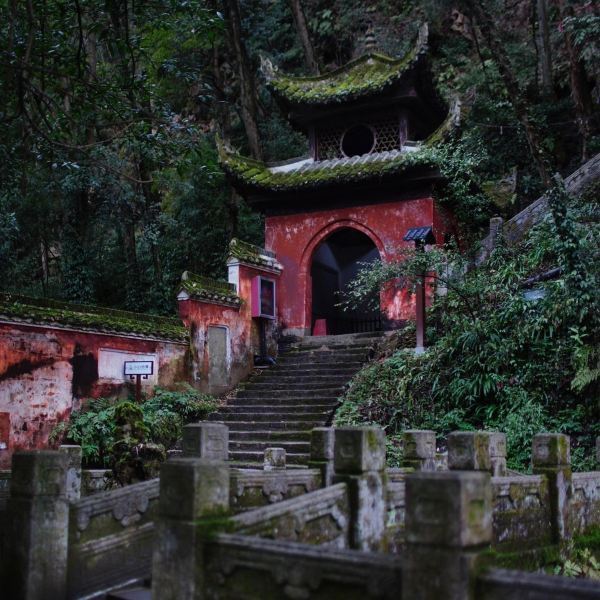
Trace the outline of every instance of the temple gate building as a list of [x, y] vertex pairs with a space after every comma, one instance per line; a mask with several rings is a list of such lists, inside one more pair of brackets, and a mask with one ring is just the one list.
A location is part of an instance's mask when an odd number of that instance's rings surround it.
[[363, 264], [378, 259], [393, 261], [400, 258], [399, 249], [413, 245], [402, 240], [409, 228], [430, 227], [438, 244], [456, 234], [453, 216], [435, 201], [433, 191], [442, 178], [430, 149], [458, 120], [458, 103], [450, 109], [435, 89], [428, 59], [426, 26], [422, 28], [412, 52], [400, 59], [371, 52], [328, 74], [308, 77], [283, 76], [267, 62], [262, 65], [270, 89], [287, 120], [309, 138], [309, 154], [303, 158], [272, 165], [245, 158], [220, 145], [221, 163], [236, 189], [251, 207], [265, 215], [265, 246], [282, 267], [277, 280], [277, 322], [284, 333], [303, 336], [321, 333], [336, 334], [388, 329], [414, 317], [414, 301], [410, 292], [390, 286], [380, 296], [380, 310], [365, 307], [343, 312], [338, 298]]

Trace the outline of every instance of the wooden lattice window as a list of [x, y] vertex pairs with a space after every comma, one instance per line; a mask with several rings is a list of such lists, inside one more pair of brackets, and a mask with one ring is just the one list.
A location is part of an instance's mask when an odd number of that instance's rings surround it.
[[346, 126], [317, 130], [317, 155], [319, 160], [342, 158], [346, 156], [343, 149], [345, 136], [361, 127], [368, 127], [373, 133], [375, 141], [373, 145], [367, 144], [370, 149], [363, 153], [381, 152], [401, 149], [400, 133], [400, 125], [398, 117], [395, 115], [372, 121], [365, 122], [361, 124], [354, 123], [350, 127]]

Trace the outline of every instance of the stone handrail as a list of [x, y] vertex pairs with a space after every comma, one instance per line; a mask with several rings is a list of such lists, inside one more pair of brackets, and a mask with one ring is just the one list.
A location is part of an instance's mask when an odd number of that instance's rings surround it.
[[147, 577], [151, 571], [154, 524], [159, 494], [159, 478], [86, 497], [70, 504], [68, 555], [68, 588], [70, 597], [79, 597], [106, 590], [136, 578]]
[[[208, 597], [232, 597], [231, 590], [238, 590], [238, 597], [250, 597], [272, 600], [283, 598], [321, 598], [334, 597], [349, 600], [363, 600], [367, 598], [399, 598], [401, 587], [401, 560], [400, 556], [334, 549], [330, 547], [317, 546], [227, 534], [220, 534], [210, 546], [207, 553], [209, 558], [204, 568], [207, 575], [206, 588]], [[243, 591], [252, 590], [251, 596]]]
[[322, 485], [322, 477], [320, 469], [300, 469], [267, 471], [232, 468], [230, 472], [230, 505], [233, 511], [244, 511], [289, 499], [319, 489]]
[[[488, 258], [495, 244], [497, 236], [501, 233], [509, 244], [514, 245], [520, 242], [528, 230], [542, 220], [548, 209], [547, 196], [544, 194], [506, 222], [496, 218], [492, 219], [490, 226], [490, 234], [480, 242], [481, 248], [474, 260], [475, 265], [480, 265]], [[600, 152], [567, 177], [564, 181], [567, 192], [574, 195], [578, 194], [589, 184], [600, 178]]]
[[231, 525], [238, 534], [275, 538], [285, 540], [331, 545], [341, 548], [348, 548], [350, 512], [347, 484], [341, 483], [336, 485], [318, 490], [305, 495], [251, 511], [239, 514], [231, 519]]
[[590, 580], [562, 577], [536, 573], [525, 573], [517, 570], [493, 569], [490, 572], [479, 577], [476, 596], [477, 600], [521, 600], [525, 598], [542, 598], [546, 600], [597, 600], [599, 593], [598, 582]]

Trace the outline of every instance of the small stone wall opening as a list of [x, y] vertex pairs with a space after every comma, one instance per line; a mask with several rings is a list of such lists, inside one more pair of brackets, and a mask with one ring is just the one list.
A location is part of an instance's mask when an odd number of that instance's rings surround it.
[[351, 228], [344, 228], [335, 232], [319, 244], [314, 254], [311, 267], [312, 289], [312, 326], [313, 334], [323, 333], [338, 334], [377, 331], [382, 329], [381, 313], [378, 298], [349, 310], [344, 310], [339, 305], [343, 298], [343, 294], [364, 264], [373, 262], [381, 258], [374, 243], [366, 234]]

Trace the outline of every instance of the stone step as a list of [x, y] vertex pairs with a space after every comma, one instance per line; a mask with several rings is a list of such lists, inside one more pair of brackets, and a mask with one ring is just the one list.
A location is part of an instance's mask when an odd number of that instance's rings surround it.
[[[262, 464], [264, 460], [264, 452], [258, 451], [248, 451], [234, 450], [229, 452], [229, 458], [231, 461], [242, 462], [248, 462]], [[309, 457], [309, 453], [290, 453], [286, 453], [286, 464], [307, 464]]]
[[[237, 411], [232, 413], [213, 413], [207, 418], [211, 421], [215, 421], [227, 423], [234, 422], [261, 421], [270, 422], [275, 422], [280, 420], [282, 416], [279, 412], [265, 412], [261, 413], [255, 412], [241, 412]], [[301, 418], [302, 421], [311, 423], [316, 421], [318, 422], [326, 420], [330, 415], [331, 411], [325, 412], [307, 412], [291, 414], [285, 416]]]
[[312, 396], [292, 397], [280, 397], [274, 394], [270, 396], [263, 394], [257, 394], [255, 395], [247, 395], [230, 399], [227, 402], [227, 406], [232, 407], [268, 404], [274, 406], [292, 406], [304, 404], [307, 405], [319, 405], [336, 406], [338, 403], [338, 396], [333, 394], [328, 396], [320, 396], [316, 397]]
[[315, 398], [322, 398], [335, 399], [339, 398], [344, 390], [344, 386], [340, 386], [324, 389], [304, 390], [306, 389], [286, 389], [288, 390], [276, 389], [271, 387], [263, 389], [249, 388], [246, 390], [240, 390], [237, 394], [236, 398], [280, 398], [297, 399], [300, 403], [304, 400], [309, 400]]
[[308, 454], [310, 450], [310, 443], [308, 442], [284, 440], [279, 440], [275, 445], [273, 442], [266, 440], [251, 440], [247, 441], [230, 441], [229, 448], [230, 451], [249, 451], [264, 452], [265, 449], [272, 447], [284, 448], [286, 451], [286, 455], [293, 453], [299, 453]]
[[305, 384], [343, 385], [352, 377], [346, 374], [338, 375], [290, 375], [282, 373], [280, 374], [266, 374], [255, 378], [246, 384], [246, 389], [256, 384], [271, 384], [273, 385], [302, 383]]
[[302, 346], [321, 345], [325, 343], [334, 344], [357, 344], [372, 343], [386, 337], [386, 332], [362, 332], [360, 333], [354, 333], [330, 335], [318, 336], [306, 336], [300, 340], [299, 345]]
[[[328, 419], [325, 415], [321, 421], [309, 420], [284, 420], [286, 421], [278, 420], [267, 421], [259, 420], [233, 421], [223, 421], [228, 425], [230, 432], [248, 432], [268, 430], [279, 431], [287, 430], [292, 431], [304, 430], [309, 432], [316, 427], [323, 427], [327, 426]], [[305, 414], [301, 415], [304, 419]]]
[[301, 441], [309, 443], [310, 439], [310, 430], [300, 430], [296, 431], [292, 430], [277, 430], [273, 431], [267, 430], [241, 431], [230, 430], [229, 435], [230, 442], [260, 440], [273, 446], [277, 446], [281, 441]]
[[267, 375], [277, 375], [281, 374], [287, 376], [333, 376], [338, 375], [351, 376], [358, 371], [362, 367], [363, 363], [358, 362], [348, 366], [335, 366], [321, 365], [310, 368], [306, 368], [304, 364], [296, 366], [277, 366], [267, 370], [260, 377], [264, 377]]
[[309, 413], [325, 413], [330, 412], [335, 408], [335, 404], [311, 404], [280, 405], [266, 404], [254, 404], [238, 406], [228, 406], [220, 407], [217, 414], [220, 415], [235, 415], [240, 413], [244, 414], [257, 413], [265, 413], [278, 414], [282, 416], [289, 415]]
[[331, 383], [324, 382], [308, 383], [281, 383], [259, 382], [257, 381], [247, 385], [244, 389], [247, 390], [252, 390], [257, 392], [262, 391], [292, 391], [297, 390], [301, 391], [314, 390], [320, 390], [343, 389], [344, 383], [337, 382]]
[[321, 366], [337, 367], [335, 366], [362, 365], [368, 358], [367, 353], [353, 354], [341, 354], [329, 352], [315, 352], [303, 354], [287, 354], [278, 359], [277, 366], [298, 366], [308, 368], [317, 368]]

